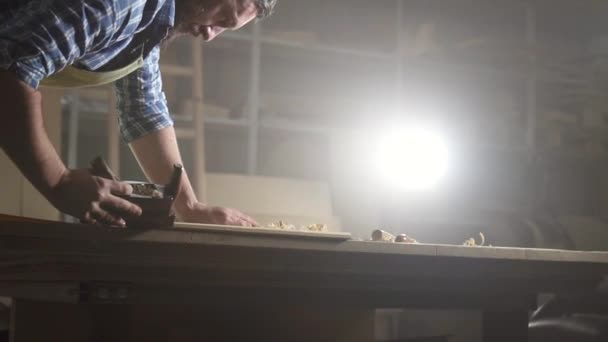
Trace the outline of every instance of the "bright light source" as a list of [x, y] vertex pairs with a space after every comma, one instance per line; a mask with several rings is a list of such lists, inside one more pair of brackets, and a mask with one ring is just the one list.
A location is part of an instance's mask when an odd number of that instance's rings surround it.
[[447, 148], [439, 136], [421, 128], [408, 127], [391, 130], [378, 144], [376, 154], [376, 164], [384, 181], [389, 185], [405, 191], [427, 190], [433, 188], [440, 180], [445, 173], [447, 166]]

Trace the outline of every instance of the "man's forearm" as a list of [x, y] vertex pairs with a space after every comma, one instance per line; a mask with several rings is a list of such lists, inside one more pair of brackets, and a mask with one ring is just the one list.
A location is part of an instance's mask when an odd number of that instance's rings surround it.
[[[173, 168], [173, 164], [183, 164], [177, 141], [173, 127], [169, 127], [149, 134], [132, 142], [130, 146], [144, 172], [149, 180], [155, 183], [164, 184], [169, 181]], [[183, 177], [178, 195], [175, 202], [175, 208], [179, 214], [183, 216], [186, 211], [197, 203], [197, 199], [186, 172]]]
[[[131, 143], [130, 146], [146, 175], [152, 182], [164, 184], [168, 182], [173, 169], [173, 164], [182, 163], [173, 126], [169, 127], [147, 135]], [[186, 173], [184, 173], [178, 195], [175, 202], [175, 208], [181, 219], [189, 222], [213, 224], [247, 226], [258, 226], [257, 222], [247, 215], [237, 210], [229, 208], [208, 206], [207, 204], [198, 202]]]
[[0, 127], [0, 146], [32, 184], [44, 195], [48, 198], [51, 192], [66, 171], [66, 168], [49, 139], [44, 126], [42, 111], [42, 101], [41, 94], [16, 78], [12, 73], [0, 70], [0, 101], [3, 105], [0, 111], [3, 123]]

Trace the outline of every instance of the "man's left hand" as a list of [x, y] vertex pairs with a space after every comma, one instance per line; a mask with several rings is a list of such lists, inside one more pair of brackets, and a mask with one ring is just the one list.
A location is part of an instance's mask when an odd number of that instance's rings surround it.
[[197, 203], [180, 214], [183, 220], [193, 223], [213, 224], [222, 225], [242, 226], [247, 227], [256, 227], [260, 225], [251, 217], [235, 209], [223, 207], [219, 207], [207, 206], [202, 203]]

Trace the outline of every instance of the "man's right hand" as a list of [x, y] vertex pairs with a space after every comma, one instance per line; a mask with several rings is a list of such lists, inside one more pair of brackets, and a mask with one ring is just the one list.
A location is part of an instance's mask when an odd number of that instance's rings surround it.
[[117, 226], [125, 226], [124, 217], [140, 216], [143, 210], [138, 206], [116, 195], [130, 195], [133, 190], [130, 185], [122, 182], [115, 181], [92, 175], [88, 169], [78, 169], [74, 170], [66, 169], [57, 185], [52, 189], [48, 197], [52, 204], [59, 210], [82, 220], [83, 222]]
[[87, 222], [111, 225], [124, 225], [123, 217], [142, 214], [140, 207], [117, 196], [131, 193], [131, 186], [94, 176], [87, 169], [70, 170], [66, 168], [47, 135], [42, 114], [42, 98], [41, 93], [17, 78], [11, 71], [0, 71], [0, 102], [3, 106], [0, 112], [0, 146], [32, 184], [59, 210]]

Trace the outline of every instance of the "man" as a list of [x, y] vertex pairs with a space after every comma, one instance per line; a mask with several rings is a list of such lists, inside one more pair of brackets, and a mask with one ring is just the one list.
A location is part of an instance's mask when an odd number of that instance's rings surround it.
[[[191, 34], [208, 42], [224, 31], [239, 29], [254, 19], [269, 16], [277, 0], [36, 0], [22, 1], [14, 0], [0, 3], [0, 121], [0, 146], [28, 179], [58, 210], [90, 223], [124, 226], [124, 217], [141, 214], [141, 208], [115, 195], [131, 193], [131, 186], [91, 175], [88, 169], [67, 169], [50, 142], [45, 130], [41, 106], [42, 98], [37, 88], [42, 84], [65, 86], [98, 85], [114, 81], [118, 102], [121, 132], [148, 178], [155, 183], [167, 183], [174, 164], [182, 162], [162, 88], [158, 62], [161, 47], [178, 35]], [[173, 207], [181, 219], [192, 222], [253, 226], [257, 223], [250, 217], [234, 209], [209, 206], [198, 201], [186, 174]]]

